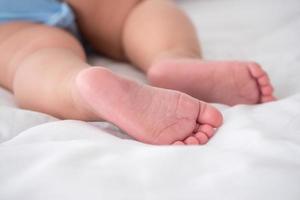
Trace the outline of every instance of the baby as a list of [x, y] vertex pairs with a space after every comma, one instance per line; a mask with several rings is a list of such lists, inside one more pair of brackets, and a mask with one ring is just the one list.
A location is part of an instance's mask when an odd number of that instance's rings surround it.
[[[275, 100], [272, 87], [267, 75], [257, 63], [240, 61], [206, 61], [202, 59], [199, 43], [195, 29], [186, 15], [170, 0], [69, 0], [65, 1], [53, 0], [28, 0], [24, 1], [8, 0], [0, 0], [0, 85], [12, 91], [20, 107], [50, 114], [59, 118], [91, 121], [106, 120], [115, 124], [137, 140], [151, 144], [165, 145], [170, 144], [187, 145], [204, 144], [213, 136], [214, 132], [222, 123], [222, 115], [216, 108], [203, 101], [222, 103], [227, 105], [264, 103]], [[130, 62], [145, 72], [151, 86], [138, 83], [119, 76], [101, 66], [90, 66], [87, 61], [80, 34], [95, 51], [111, 58]]]

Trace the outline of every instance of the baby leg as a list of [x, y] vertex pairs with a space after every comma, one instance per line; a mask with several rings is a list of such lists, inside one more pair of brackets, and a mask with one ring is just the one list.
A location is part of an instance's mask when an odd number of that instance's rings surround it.
[[160, 57], [176, 55], [183, 57], [200, 57], [200, 48], [198, 39], [193, 26], [188, 18], [172, 1], [166, 0], [67, 0], [75, 11], [81, 31], [97, 51], [109, 56], [113, 58], [126, 59], [130, 61], [146, 71], [150, 68], [153, 62]]
[[89, 120], [95, 120], [104, 119], [116, 124], [130, 135], [140, 141], [155, 144], [170, 144], [174, 143], [197, 144], [206, 143], [213, 133], [213, 128], [219, 127], [222, 122], [222, 117], [219, 111], [207, 104], [182, 93], [139, 84], [116, 75], [101, 67], [90, 68], [85, 61], [85, 55], [78, 41], [68, 33], [59, 29], [35, 24], [19, 22], [15, 23], [0, 25], [0, 52], [1, 56], [0, 63], [0, 84], [13, 92], [20, 106], [29, 109], [44, 112], [62, 118]]
[[4, 24], [0, 26], [0, 51], [1, 55], [0, 64], [1, 75], [0, 80], [0, 84], [13, 92], [19, 105], [24, 108], [44, 112], [62, 118], [80, 118], [84, 114], [80, 108], [76, 107], [71, 96], [71, 92], [69, 82], [77, 72], [89, 66], [85, 62], [85, 55], [79, 43], [71, 34], [59, 29], [36, 24], [19, 22]]
[[124, 59], [128, 60], [146, 72], [150, 83], [155, 86], [182, 91], [199, 99], [211, 102], [217, 102], [232, 105], [243, 103], [250, 104], [270, 101], [274, 100], [273, 93], [273, 89], [267, 75], [258, 64], [252, 62], [234, 61], [226, 61], [204, 62], [201, 58], [201, 53], [199, 43], [196, 32], [192, 24], [186, 15], [170, 0], [147, 0], [143, 1], [137, 0], [125, 0], [121, 1], [113, 0], [90, 0], [86, 1], [78, 0], [68, 0], [77, 13], [79, 24], [83, 33], [87, 38], [96, 50], [113, 58]]
[[214, 61], [208, 62], [201, 59], [201, 55], [199, 43], [196, 32], [192, 24], [185, 14], [170, 1], [152, 0], [140, 2], [130, 13], [124, 27], [123, 38], [125, 53], [131, 61], [145, 71], [151, 84], [160, 87], [178, 90], [184, 92], [204, 101], [222, 103], [230, 105], [242, 104], [250, 104], [266, 102], [274, 100], [273, 93], [273, 88], [269, 80], [267, 73], [255, 62], [238, 61]]
[[[235, 61], [224, 61], [204, 62], [201, 58], [201, 53], [199, 43], [195, 29], [188, 18], [172, 1], [166, 0], [147, 0], [143, 1], [133, 0], [125, 0], [121, 1], [113, 0], [100, 0], [102, 1], [89, 0], [88, 2], [77, 0], [69, 0], [78, 14], [80, 26], [84, 28], [83, 32], [98, 51], [115, 58], [125, 58], [146, 72], [151, 84], [160, 87], [178, 90], [191, 95], [199, 99], [211, 102], [217, 102], [232, 105], [243, 103], [250, 104], [265, 102], [274, 100], [272, 86], [267, 75], [258, 64], [253, 62]], [[90, 18], [91, 13], [97, 17]]]

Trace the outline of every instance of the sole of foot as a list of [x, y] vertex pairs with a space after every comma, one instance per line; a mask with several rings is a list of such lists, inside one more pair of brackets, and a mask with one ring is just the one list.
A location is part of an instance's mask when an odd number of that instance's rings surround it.
[[223, 119], [221, 113], [213, 106], [183, 93], [177, 91], [159, 88], [140, 84], [128, 79], [119, 76], [101, 67], [94, 67], [83, 70], [77, 75], [75, 83], [77, 102], [82, 102], [77, 106], [85, 107], [89, 112], [115, 124], [131, 136], [139, 141], [150, 144], [165, 145], [175, 144], [176, 145], [192, 145], [205, 144], [214, 135], [216, 128], [220, 127]]

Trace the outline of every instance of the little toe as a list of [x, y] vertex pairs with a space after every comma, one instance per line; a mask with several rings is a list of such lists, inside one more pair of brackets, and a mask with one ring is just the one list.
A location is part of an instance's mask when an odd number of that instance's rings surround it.
[[207, 143], [209, 139], [207, 135], [206, 134], [202, 132], [199, 132], [195, 134], [195, 136], [198, 140], [199, 144], [206, 144]]
[[263, 103], [270, 102], [275, 100], [277, 99], [273, 96], [271, 95], [269, 96], [262, 96], [261, 99], [262, 104]]
[[190, 136], [184, 140], [184, 143], [188, 145], [198, 145], [199, 143], [199, 142], [196, 137], [192, 136]]
[[172, 144], [174, 145], [185, 145], [185, 143], [181, 141], [177, 141]]
[[209, 104], [208, 104], [204, 102], [200, 102], [199, 111], [197, 122], [201, 124], [207, 124], [211, 125], [211, 126], [216, 128], [220, 126], [221, 126], [222, 122], [223, 122], [223, 118], [221, 112], [219, 111], [214, 107]]
[[209, 139], [210, 138], [214, 135], [214, 133], [215, 131], [213, 127], [209, 125], [205, 124], [204, 125], [200, 125], [198, 131], [199, 132], [205, 133]]
[[263, 96], [271, 96], [273, 92], [273, 87], [270, 85], [265, 86], [261, 87], [261, 92]]

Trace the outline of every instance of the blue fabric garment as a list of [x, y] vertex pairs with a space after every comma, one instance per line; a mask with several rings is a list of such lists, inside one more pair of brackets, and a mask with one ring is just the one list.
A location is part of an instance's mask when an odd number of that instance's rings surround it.
[[41, 23], [66, 29], [72, 31], [70, 32], [76, 33], [77, 31], [74, 14], [72, 10], [67, 3], [60, 0], [0, 0], [0, 23], [2, 23], [20, 20], [24, 21], [28, 21]]

